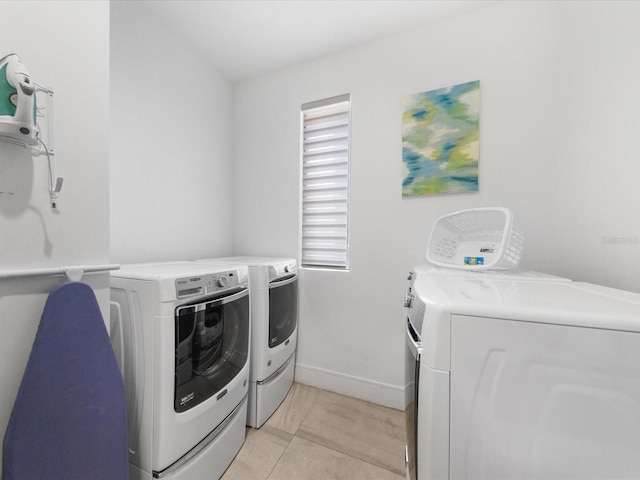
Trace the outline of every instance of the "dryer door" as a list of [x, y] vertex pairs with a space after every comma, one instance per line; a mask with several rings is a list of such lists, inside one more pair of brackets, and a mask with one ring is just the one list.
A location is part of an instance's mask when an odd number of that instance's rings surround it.
[[408, 480], [417, 480], [417, 430], [418, 408], [418, 394], [420, 367], [420, 359], [421, 349], [419, 339], [409, 319], [407, 318], [404, 374], [405, 376], [405, 416], [406, 438], [405, 467]]
[[298, 315], [298, 284], [297, 275], [295, 274], [271, 282], [269, 285], [269, 347], [273, 348], [289, 339], [297, 327]]

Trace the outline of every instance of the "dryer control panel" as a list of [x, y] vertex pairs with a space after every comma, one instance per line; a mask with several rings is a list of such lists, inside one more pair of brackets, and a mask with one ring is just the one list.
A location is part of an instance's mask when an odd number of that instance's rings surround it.
[[270, 280], [284, 276], [289, 276], [293, 275], [297, 273], [297, 266], [296, 261], [292, 259], [288, 261], [275, 263], [268, 266], [268, 276]]

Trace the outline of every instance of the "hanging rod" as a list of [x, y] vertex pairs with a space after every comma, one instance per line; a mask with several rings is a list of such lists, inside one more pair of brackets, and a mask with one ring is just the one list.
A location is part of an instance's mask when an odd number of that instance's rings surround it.
[[34, 269], [10, 270], [0, 270], [0, 280], [4, 279], [30, 277], [36, 276], [59, 275], [66, 275], [69, 280], [79, 281], [85, 273], [96, 273], [120, 269], [120, 265], [116, 264], [106, 264], [104, 265], [96, 265], [74, 266], [58, 267]]

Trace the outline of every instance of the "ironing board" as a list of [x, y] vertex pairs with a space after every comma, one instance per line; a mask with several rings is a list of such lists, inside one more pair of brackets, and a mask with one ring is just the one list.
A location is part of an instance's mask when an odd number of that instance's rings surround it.
[[127, 430], [124, 385], [93, 290], [86, 283], [70, 282], [58, 287], [49, 294], [32, 349], [5, 434], [3, 446], [3, 480], [43, 479], [52, 480], [59, 479], [73, 480], [96, 479], [115, 480], [128, 478]]

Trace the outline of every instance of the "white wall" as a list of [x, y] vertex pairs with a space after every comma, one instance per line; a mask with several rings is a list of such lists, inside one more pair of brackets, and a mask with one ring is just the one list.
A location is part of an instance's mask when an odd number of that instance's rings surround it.
[[[408, 270], [424, 260], [429, 231], [439, 215], [463, 208], [498, 205], [510, 207], [527, 238], [523, 267], [570, 275], [598, 283], [611, 283], [638, 292], [636, 268], [625, 262], [627, 252], [637, 261], [640, 244], [611, 247], [601, 244], [601, 235], [638, 235], [638, 224], [631, 222], [631, 206], [640, 196], [632, 190], [634, 166], [632, 135], [619, 144], [620, 131], [631, 134], [639, 81], [634, 48], [639, 39], [631, 25], [640, 18], [637, 6], [607, 2], [606, 22], [597, 22], [605, 2], [504, 2], [424, 28], [236, 85], [235, 99], [235, 253], [298, 256], [299, 107], [303, 103], [345, 93], [352, 94], [351, 268], [349, 273], [305, 270], [301, 274], [300, 332], [296, 374], [301, 381], [394, 406], [402, 404], [403, 328], [403, 300]], [[404, 95], [480, 79], [481, 97], [480, 193], [401, 199], [401, 102]], [[617, 183], [601, 182], [600, 160], [623, 162], [607, 171]], [[594, 261], [586, 271], [581, 254], [614, 256], [613, 261]], [[600, 90], [601, 79], [610, 87], [617, 77], [621, 89], [608, 104], [610, 89]], [[597, 119], [591, 115], [586, 97], [604, 104]], [[592, 222], [604, 229], [592, 228], [585, 237], [575, 225]], [[582, 79], [594, 69], [600, 73]], [[610, 151], [616, 158], [602, 159]], [[618, 208], [622, 200], [628, 208]]]
[[640, 126], [640, 66], [638, 50], [640, 43], [640, 2], [581, 2], [579, 9], [568, 2], [562, 10], [563, 32], [563, 47], [560, 54], [565, 74], [557, 84], [562, 94], [558, 105], [562, 113], [559, 129], [558, 222], [557, 228], [560, 233], [556, 258], [559, 271], [571, 277], [640, 293], [640, 223], [638, 219], [640, 164], [638, 142]]
[[227, 255], [231, 252], [232, 230], [232, 110], [233, 88], [211, 65], [193, 51], [142, 2], [111, 2], [111, 106], [110, 137], [111, 199], [111, 250], [113, 262], [122, 263], [174, 260]]
[[[0, 5], [0, 17], [5, 20], [0, 31], [0, 57], [13, 52], [19, 55], [29, 70], [33, 81], [54, 90], [55, 163], [56, 175], [65, 177], [56, 212], [49, 205], [47, 166], [46, 157], [32, 157], [26, 149], [0, 141], [0, 191], [9, 193], [0, 194], [0, 270], [12, 270], [109, 263], [109, 214], [108, 129], [109, 7], [106, 1], [79, 2], [73, 1], [2, 1]], [[0, 434], [3, 436], [49, 290], [64, 282], [64, 276], [15, 280], [0, 280], [0, 348], [4, 360], [0, 368]], [[108, 311], [108, 274], [94, 274], [82, 279], [93, 287], [106, 320]]]

